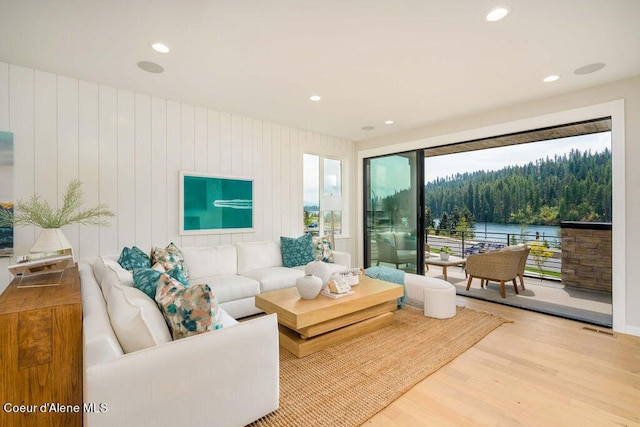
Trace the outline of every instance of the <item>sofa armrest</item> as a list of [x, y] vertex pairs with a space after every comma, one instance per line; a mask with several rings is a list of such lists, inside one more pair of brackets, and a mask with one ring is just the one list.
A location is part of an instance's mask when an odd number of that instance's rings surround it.
[[85, 369], [84, 394], [85, 405], [95, 403], [95, 412], [85, 412], [85, 425], [90, 427], [158, 425], [206, 425], [243, 426], [277, 409], [279, 404], [279, 351], [277, 319], [274, 314], [246, 321], [231, 327], [186, 338], [132, 353]]
[[351, 257], [349, 253], [348, 252], [334, 251], [333, 252], [333, 260], [335, 264], [338, 264], [343, 266], [350, 270], [351, 267]]

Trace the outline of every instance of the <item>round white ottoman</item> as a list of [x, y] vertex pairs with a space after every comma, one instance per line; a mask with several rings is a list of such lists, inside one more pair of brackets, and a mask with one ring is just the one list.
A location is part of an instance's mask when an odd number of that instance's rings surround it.
[[448, 282], [441, 279], [427, 277], [409, 273], [405, 273], [405, 290], [407, 299], [423, 302], [425, 316], [442, 319], [454, 317], [456, 313], [456, 302], [455, 304], [456, 291], [454, 286]]

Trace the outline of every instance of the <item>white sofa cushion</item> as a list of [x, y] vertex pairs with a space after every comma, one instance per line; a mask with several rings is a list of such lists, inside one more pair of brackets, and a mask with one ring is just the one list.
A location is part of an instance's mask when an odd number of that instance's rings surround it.
[[250, 278], [236, 275], [227, 275], [223, 276], [219, 276], [205, 277], [197, 279], [190, 279], [190, 284], [208, 284], [220, 304], [231, 301], [253, 297], [260, 293], [260, 283]]
[[114, 359], [124, 354], [110, 322], [105, 301], [100, 288], [97, 282], [91, 265], [84, 263], [79, 263], [79, 270], [82, 287], [83, 325], [83, 335], [84, 345], [83, 356], [85, 365], [89, 366], [106, 361]]
[[256, 280], [260, 283], [260, 292], [266, 292], [295, 286], [297, 278], [304, 276], [304, 270], [282, 267], [272, 267], [251, 271], [245, 274], [244, 277]]
[[232, 275], [237, 274], [237, 253], [235, 245], [224, 245], [216, 247], [193, 247], [181, 248], [185, 263], [189, 269], [190, 277], [197, 278]]
[[220, 307], [219, 308], [221, 315], [221, 317], [223, 328], [227, 328], [239, 324], [239, 322], [229, 315], [225, 310]]
[[259, 270], [272, 267], [283, 267], [281, 249], [279, 242], [269, 241], [265, 242], [236, 243], [238, 260], [237, 269], [237, 274], [244, 275], [250, 271]]
[[105, 272], [109, 269], [113, 270], [117, 275], [121, 285], [131, 287], [133, 287], [133, 280], [132, 273], [120, 266], [120, 265], [116, 260], [99, 256], [93, 261], [93, 271], [97, 282], [102, 288], [102, 282]]
[[136, 288], [122, 285], [116, 272], [109, 266], [102, 276], [102, 289], [104, 298], [107, 303], [107, 308], [113, 329], [124, 352], [128, 353], [172, 341], [171, 336], [164, 318], [155, 302], [142, 292]]

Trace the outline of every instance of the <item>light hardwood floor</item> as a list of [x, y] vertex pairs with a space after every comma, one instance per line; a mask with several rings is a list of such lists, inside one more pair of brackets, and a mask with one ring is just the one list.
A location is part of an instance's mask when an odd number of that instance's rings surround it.
[[[365, 426], [541, 426], [640, 426], [640, 338], [622, 334], [607, 335], [610, 330], [560, 318], [458, 296], [456, 304], [501, 315], [515, 321], [501, 326], [456, 359], [421, 382], [367, 422]], [[603, 332], [587, 331], [584, 327], [595, 329]]]

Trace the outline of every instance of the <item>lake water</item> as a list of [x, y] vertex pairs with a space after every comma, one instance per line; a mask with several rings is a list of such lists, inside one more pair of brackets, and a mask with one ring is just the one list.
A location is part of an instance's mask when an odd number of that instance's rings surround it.
[[[518, 224], [504, 224], [487, 222], [486, 225], [487, 240], [505, 239], [504, 234], [512, 234], [519, 238], [521, 231], [521, 226]], [[541, 239], [548, 239], [550, 240], [558, 238], [560, 231], [560, 226], [538, 225], [527, 225], [525, 232], [531, 241], [538, 232]], [[483, 239], [485, 236], [485, 222], [477, 222], [474, 229], [476, 239]]]

